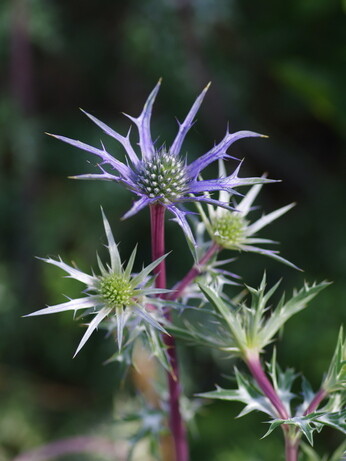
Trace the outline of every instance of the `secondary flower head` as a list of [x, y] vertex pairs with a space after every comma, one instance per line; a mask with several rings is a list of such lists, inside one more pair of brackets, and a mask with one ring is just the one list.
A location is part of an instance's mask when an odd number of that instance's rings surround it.
[[[241, 131], [234, 133], [227, 131], [222, 141], [196, 160], [189, 164], [181, 153], [182, 144], [187, 133], [193, 124], [195, 116], [210, 85], [205, 88], [195, 101], [183, 122], [179, 124], [178, 132], [170, 148], [163, 147], [157, 148], [152, 140], [150, 124], [153, 105], [161, 84], [161, 79], [149, 96], [140, 115], [136, 118], [125, 114], [138, 128], [140, 155], [139, 157], [130, 143], [130, 129], [127, 136], [123, 136], [93, 116], [83, 111], [87, 116], [107, 134], [121, 143], [127, 155], [126, 164], [120, 161], [107, 152], [103, 144], [100, 149], [76, 140], [56, 135], [51, 135], [60, 140], [98, 156], [103, 161], [98, 165], [101, 170], [101, 174], [92, 174], [80, 175], [75, 178], [82, 179], [91, 179], [112, 180], [122, 184], [137, 195], [138, 199], [123, 218], [127, 218], [135, 214], [146, 206], [159, 203], [173, 213], [177, 221], [183, 229], [189, 240], [193, 242], [193, 237], [185, 216], [187, 212], [178, 207], [182, 202], [191, 201], [205, 202], [227, 207], [228, 206], [204, 194], [206, 191], [210, 193], [221, 190], [234, 193], [234, 187], [266, 182], [270, 181], [263, 178], [238, 178], [239, 166], [230, 176], [211, 180], [198, 180], [200, 173], [211, 163], [218, 159], [230, 158], [227, 151], [231, 144], [240, 139], [248, 137], [264, 137], [257, 133], [249, 131]], [[103, 167], [105, 164], [112, 168], [112, 173], [107, 172]]]
[[[262, 187], [262, 183], [253, 186], [238, 204], [234, 204], [233, 211], [208, 204], [208, 217], [201, 205], [197, 204], [203, 222], [199, 224], [206, 229], [211, 239], [221, 247], [226, 249], [258, 253], [266, 255], [295, 268], [297, 267], [285, 259], [278, 255], [278, 251], [259, 247], [258, 244], [265, 244], [276, 243], [268, 239], [254, 237], [257, 232], [281, 216], [293, 207], [294, 203], [287, 205], [259, 218], [257, 221], [250, 222], [247, 217], [249, 213], [252, 209], [252, 205]], [[221, 191], [219, 195], [219, 200], [225, 203], [229, 203], [232, 195], [226, 191]], [[221, 178], [226, 177], [226, 173], [224, 164], [222, 160], [219, 161], [219, 175]]]
[[[163, 293], [169, 291], [150, 287], [152, 280], [149, 276], [150, 272], [159, 265], [166, 255], [158, 259], [146, 267], [138, 274], [134, 276], [131, 274], [136, 254], [136, 247], [133, 251], [124, 270], [117, 247], [108, 222], [102, 211], [104, 226], [108, 243], [107, 247], [109, 252], [110, 264], [105, 266], [97, 256], [100, 275], [89, 275], [65, 263], [61, 260], [43, 259], [47, 263], [52, 264], [64, 270], [70, 278], [74, 278], [86, 285], [86, 296], [78, 299], [72, 299], [66, 302], [39, 310], [28, 315], [33, 316], [51, 314], [66, 311], [86, 310], [85, 315], [94, 315], [76, 351], [75, 355], [79, 352], [91, 335], [106, 318], [116, 319], [117, 337], [118, 345], [120, 350], [123, 341], [124, 329], [127, 324], [136, 325], [142, 322], [146, 328], [159, 330], [165, 332], [161, 324], [164, 320], [162, 315], [159, 319], [160, 309], [152, 309], [149, 313], [146, 308], [149, 302], [160, 307], [160, 300], [153, 298], [148, 299], [148, 295]], [[136, 321], [132, 322], [134, 316]]]

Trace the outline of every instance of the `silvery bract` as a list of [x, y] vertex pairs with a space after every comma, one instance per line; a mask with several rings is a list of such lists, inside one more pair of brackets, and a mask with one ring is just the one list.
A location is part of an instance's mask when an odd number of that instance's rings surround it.
[[[250, 222], [247, 215], [251, 212], [253, 203], [262, 188], [262, 184], [257, 184], [252, 187], [238, 204], [231, 202], [232, 194], [223, 190], [219, 194], [219, 201], [228, 204], [233, 210], [213, 206], [208, 203], [208, 216], [204, 211], [202, 207], [199, 203], [196, 204], [203, 222], [199, 226], [205, 228], [211, 239], [215, 242], [222, 248], [233, 250], [257, 253], [265, 255], [284, 263], [297, 269], [295, 265], [278, 255], [278, 251], [264, 248], [257, 245], [270, 244], [276, 243], [269, 239], [254, 237], [260, 230], [287, 212], [295, 205], [294, 203], [287, 205], [259, 218], [257, 221]], [[219, 174], [220, 178], [226, 178], [226, 171], [222, 159], [219, 163]]]
[[244, 358], [259, 354], [263, 352], [264, 348], [272, 342], [274, 337], [285, 324], [289, 318], [306, 308], [309, 302], [323, 289], [329, 285], [329, 282], [315, 283], [310, 285], [306, 283], [298, 292], [296, 289], [290, 299], [283, 294], [279, 300], [275, 308], [271, 306], [269, 314], [269, 302], [279, 286], [280, 282], [267, 290], [265, 273], [258, 289], [245, 285], [251, 296], [250, 304], [243, 300], [239, 303], [226, 303], [220, 298], [219, 294], [210, 287], [200, 284], [200, 287], [207, 299], [221, 318], [223, 324], [229, 331], [231, 337], [229, 346], [234, 348], [234, 352]]
[[[74, 355], [80, 351], [91, 335], [104, 320], [111, 317], [116, 320], [117, 330], [117, 341], [120, 350], [123, 341], [124, 329], [128, 324], [137, 325], [142, 322], [146, 328], [153, 328], [165, 333], [162, 323], [164, 323], [164, 317], [161, 313], [160, 300], [156, 298], [148, 298], [148, 296], [167, 292], [168, 290], [152, 288], [153, 278], [149, 278], [150, 273], [166, 256], [161, 257], [143, 269], [139, 274], [131, 275], [136, 253], [135, 247], [124, 270], [118, 250], [107, 219], [102, 211], [105, 231], [108, 243], [107, 247], [109, 252], [110, 265], [104, 266], [99, 257], [97, 256], [100, 275], [89, 275], [76, 268], [64, 263], [61, 259], [57, 260], [49, 258], [43, 260], [60, 268], [66, 272], [69, 277], [79, 281], [86, 285], [86, 296], [42, 309], [27, 315], [33, 316], [58, 313], [65, 311], [71, 311], [86, 310], [85, 315], [94, 315]], [[134, 316], [136, 321], [132, 322]]]

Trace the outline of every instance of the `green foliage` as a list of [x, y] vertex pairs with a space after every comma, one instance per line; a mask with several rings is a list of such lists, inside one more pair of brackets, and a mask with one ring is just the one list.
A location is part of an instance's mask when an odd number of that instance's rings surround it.
[[268, 302], [279, 286], [279, 282], [266, 292], [266, 278], [264, 274], [260, 287], [257, 289], [247, 286], [248, 291], [251, 293], [252, 299], [250, 307], [243, 303], [237, 306], [227, 306], [215, 291], [206, 286], [200, 285], [201, 289], [209, 301], [215, 308], [229, 328], [233, 341], [233, 346], [238, 353], [244, 357], [253, 351], [258, 352], [262, 352], [265, 347], [272, 342], [273, 338], [288, 320], [295, 314], [306, 308], [309, 301], [315, 297], [322, 289], [329, 285], [326, 281], [319, 284], [312, 284], [310, 287], [307, 283], [298, 291], [294, 292], [292, 297], [286, 301], [284, 294], [281, 298], [276, 308], [271, 310], [268, 316]]
[[346, 340], [343, 336], [343, 327], [340, 330], [336, 348], [328, 370], [328, 372], [323, 381], [322, 386], [325, 390], [329, 393], [340, 391], [346, 392]]
[[245, 407], [238, 416], [238, 418], [253, 411], [260, 411], [271, 416], [275, 415], [275, 411], [267, 397], [264, 396], [255, 383], [237, 370], [235, 368], [235, 372], [238, 388], [235, 390], [221, 389], [218, 385], [215, 391], [198, 394], [201, 397], [229, 401], [238, 401], [246, 405]]
[[329, 426], [340, 431], [346, 435], [346, 410], [330, 413], [320, 412], [316, 412], [303, 416], [298, 416], [284, 420], [285, 419], [276, 419], [270, 422], [270, 426], [265, 436], [269, 435], [273, 430], [282, 425], [295, 426], [303, 433], [311, 445], [313, 445], [313, 435], [315, 431], [320, 432], [324, 426]]
[[[295, 381], [298, 375], [291, 367], [283, 371], [278, 364], [276, 358], [276, 349], [274, 349], [271, 361], [268, 365], [268, 370], [273, 386], [279, 397], [284, 404], [286, 408], [290, 410], [291, 402], [294, 397], [296, 397], [296, 394], [292, 392], [292, 388]], [[312, 391], [307, 397], [307, 401], [310, 402], [314, 395]], [[302, 377], [304, 384], [305, 380], [304, 377]]]
[[[299, 441], [301, 433], [305, 436], [311, 445], [313, 445], [313, 435], [315, 431], [320, 432], [324, 426], [329, 426], [346, 434], [346, 422], [345, 395], [333, 393], [329, 398], [325, 406], [319, 411], [311, 411], [307, 412], [310, 405], [313, 401], [315, 397], [310, 385], [304, 377], [302, 379], [302, 394], [303, 401], [293, 412], [291, 408], [291, 402], [298, 397], [292, 390], [293, 384], [298, 375], [290, 368], [283, 372], [276, 362], [276, 353], [274, 349], [272, 360], [268, 367], [269, 374], [276, 393], [280, 400], [284, 405], [289, 415], [296, 415], [285, 418], [277, 418], [277, 410], [263, 390], [261, 390], [256, 382], [253, 378], [248, 378], [242, 374], [235, 368], [236, 379], [238, 388], [232, 390], [220, 388], [218, 385], [215, 391], [208, 392], [198, 395], [202, 397], [227, 401], [238, 401], [246, 405], [238, 416], [242, 416], [254, 411], [259, 411], [274, 418], [270, 421], [270, 426], [263, 438], [269, 435], [278, 427], [284, 425], [288, 430], [291, 438]], [[340, 343], [340, 336], [338, 343]]]
[[166, 413], [163, 409], [150, 406], [144, 399], [140, 399], [137, 403], [139, 408], [137, 411], [123, 415], [121, 417], [117, 423], [122, 425], [125, 423], [135, 423], [136, 427], [132, 434], [129, 438], [130, 448], [127, 454], [126, 460], [131, 461], [134, 457], [134, 453], [140, 441], [145, 440], [149, 442], [151, 448], [152, 454], [154, 454], [156, 459], [158, 456], [158, 446], [160, 437], [167, 434], [167, 428], [165, 423]]

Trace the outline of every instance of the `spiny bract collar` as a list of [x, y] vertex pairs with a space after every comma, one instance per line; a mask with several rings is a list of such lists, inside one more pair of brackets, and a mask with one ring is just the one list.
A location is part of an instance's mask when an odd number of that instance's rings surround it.
[[[116, 322], [118, 347], [121, 348], [124, 334], [124, 329], [134, 317], [137, 325], [141, 323], [146, 330], [151, 330], [150, 334], [156, 335], [155, 331], [166, 332], [163, 326], [164, 318], [161, 308], [160, 299], [149, 296], [155, 294], [165, 293], [169, 290], [152, 287], [149, 275], [163, 260], [166, 255], [159, 258], [144, 268], [136, 275], [131, 275], [136, 253], [136, 248], [133, 251], [124, 270], [117, 247], [108, 221], [102, 211], [105, 231], [107, 237], [110, 265], [104, 266], [99, 257], [98, 262], [101, 275], [87, 274], [76, 268], [65, 263], [61, 260], [45, 259], [43, 260], [62, 269], [71, 277], [85, 284], [87, 296], [44, 308], [28, 315], [35, 316], [70, 311], [84, 310], [86, 315], [92, 313], [93, 317], [77, 348], [75, 355], [80, 351], [92, 334], [104, 320], [112, 318]], [[147, 310], [147, 303], [158, 307], [154, 310]]]
[[[194, 119], [210, 85], [202, 91], [195, 101], [183, 122], [179, 124], [178, 132], [169, 149], [165, 150], [157, 150], [152, 140], [150, 123], [153, 105], [161, 84], [161, 79], [150, 94], [139, 117], [134, 117], [124, 114], [137, 126], [139, 138], [140, 158], [133, 148], [130, 139], [130, 130], [126, 136], [120, 134], [95, 117], [83, 111], [87, 116], [107, 134], [121, 143], [126, 152], [127, 159], [126, 164], [113, 157], [102, 144], [101, 148], [96, 148], [85, 143], [62, 136], [52, 135], [58, 139], [95, 155], [101, 159], [100, 167], [101, 173], [81, 175], [74, 177], [81, 179], [91, 179], [112, 180], [122, 184], [137, 195], [138, 199], [123, 217], [124, 219], [134, 215], [145, 207], [159, 202], [173, 214], [190, 242], [195, 243], [194, 238], [186, 218], [187, 211], [180, 209], [180, 204], [185, 201], [205, 202], [230, 209], [229, 205], [205, 195], [204, 192], [226, 191], [233, 194], [235, 187], [273, 181], [263, 178], [238, 178], [240, 164], [229, 177], [206, 180], [199, 180], [200, 173], [210, 164], [219, 159], [234, 158], [227, 154], [227, 150], [235, 141], [248, 137], [265, 137], [260, 134], [249, 131], [240, 131], [232, 134], [227, 130], [223, 139], [217, 144], [190, 164], [186, 164], [179, 158], [183, 142], [187, 133], [194, 123]], [[105, 171], [104, 164], [111, 168], [111, 173]]]

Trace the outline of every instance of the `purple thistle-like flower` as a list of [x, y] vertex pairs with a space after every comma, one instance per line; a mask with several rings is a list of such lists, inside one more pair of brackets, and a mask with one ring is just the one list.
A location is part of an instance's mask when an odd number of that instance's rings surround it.
[[[122, 184], [137, 195], [138, 199], [123, 217], [125, 219], [135, 214], [148, 205], [159, 203], [175, 215], [175, 219], [181, 227], [190, 241], [194, 241], [192, 233], [186, 219], [187, 212], [179, 207], [180, 203], [189, 201], [204, 202], [229, 208], [229, 203], [224, 203], [205, 195], [205, 192], [226, 191], [230, 193], [235, 193], [234, 187], [270, 182], [270, 180], [262, 178], [238, 178], [240, 164], [230, 176], [211, 180], [198, 180], [200, 173], [210, 164], [218, 159], [233, 158], [226, 153], [231, 144], [240, 139], [248, 137], [266, 137], [260, 134], [249, 131], [227, 132], [222, 140], [206, 153], [188, 165], [185, 158], [181, 156], [181, 147], [187, 133], [194, 123], [194, 118], [209, 87], [209, 83], [195, 101], [183, 122], [179, 124], [178, 132], [170, 148], [163, 147], [156, 149], [152, 140], [150, 126], [152, 107], [160, 87], [161, 79], [157, 84], [149, 96], [140, 115], [136, 118], [125, 114], [137, 127], [139, 136], [140, 158], [137, 154], [130, 143], [130, 129], [125, 137], [121, 135], [93, 116], [83, 111], [87, 116], [107, 134], [121, 143], [127, 154], [127, 160], [126, 164], [116, 159], [108, 153], [101, 142], [101, 148], [96, 148], [80, 141], [52, 134], [55, 138], [98, 156], [101, 160], [99, 167], [102, 173], [81, 175], [74, 177], [80, 179], [91, 179], [112, 180]], [[112, 173], [107, 172], [102, 166], [107, 165], [113, 169]]]

